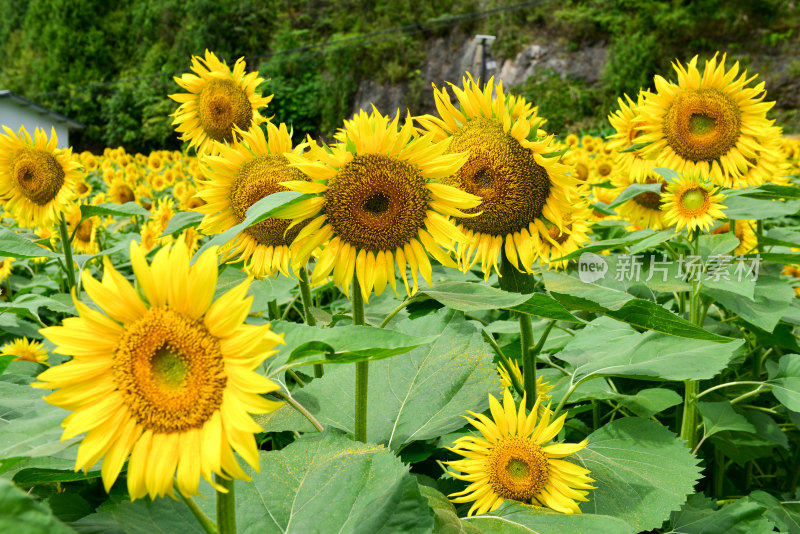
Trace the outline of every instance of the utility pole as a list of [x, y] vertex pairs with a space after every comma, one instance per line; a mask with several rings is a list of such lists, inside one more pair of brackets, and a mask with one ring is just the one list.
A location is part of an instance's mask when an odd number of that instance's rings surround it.
[[[479, 78], [484, 84], [486, 81], [486, 72], [487, 68], [486, 53], [486, 46], [487, 42], [495, 41], [496, 37], [492, 35], [477, 34], [474, 39], [479, 42], [479, 47], [476, 47], [475, 59], [473, 61], [473, 67], [478, 67]], [[479, 61], [478, 65], [475, 64]]]

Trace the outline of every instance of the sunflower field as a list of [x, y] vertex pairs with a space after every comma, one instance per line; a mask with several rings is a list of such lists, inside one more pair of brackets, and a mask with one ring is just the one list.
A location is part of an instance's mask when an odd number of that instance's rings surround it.
[[2, 129], [0, 152], [0, 532], [19, 533], [583, 533], [800, 533], [800, 493], [800, 145], [770, 119], [765, 84], [723, 54], [676, 62], [636, 95], [622, 95], [607, 115], [612, 135], [554, 137], [534, 101], [471, 74], [431, 90], [436, 114], [358, 112], [323, 142], [273, 119], [276, 99], [257, 72], [207, 51], [176, 78], [172, 122], [185, 150], [130, 154], [119, 146], [97, 154], [58, 148], [55, 132]]

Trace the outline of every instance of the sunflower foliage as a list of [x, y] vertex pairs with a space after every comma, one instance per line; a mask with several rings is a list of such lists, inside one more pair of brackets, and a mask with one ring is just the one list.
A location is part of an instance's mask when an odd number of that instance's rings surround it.
[[321, 114], [292, 84], [316, 84], [299, 57], [283, 58], [303, 76], [278, 82], [274, 96], [237, 60], [208, 52], [175, 81], [171, 121], [201, 155], [163, 149], [144, 154], [109, 147], [99, 154], [57, 148], [53, 133], [4, 130], [0, 146], [0, 531], [27, 533], [52, 532], [267, 532], [601, 532], [605, 533], [798, 532], [800, 455], [800, 303], [800, 144], [767, 119], [764, 87], [720, 54], [707, 62], [678, 62], [638, 95], [621, 96], [609, 115], [609, 137], [553, 135], [536, 102], [468, 74], [430, 93], [438, 114], [416, 116], [370, 109], [345, 121], [326, 145], [305, 136], [306, 113]]

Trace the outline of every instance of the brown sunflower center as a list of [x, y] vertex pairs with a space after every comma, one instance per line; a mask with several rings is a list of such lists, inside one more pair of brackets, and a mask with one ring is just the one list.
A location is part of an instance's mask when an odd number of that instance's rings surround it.
[[14, 159], [13, 176], [20, 192], [30, 201], [38, 205], [44, 205], [56, 198], [65, 181], [65, 173], [63, 168], [52, 154], [41, 150], [25, 148], [20, 151]]
[[689, 161], [710, 161], [721, 158], [735, 145], [741, 132], [741, 112], [735, 101], [718, 89], [698, 89], [685, 91], [678, 95], [668, 109], [664, 121], [664, 130], [669, 146], [680, 156]]
[[[654, 192], [644, 192], [634, 197], [632, 200], [639, 205], [647, 209], [657, 211], [661, 210], [662, 199], [661, 198], [661, 194]], [[661, 186], [661, 191], [662, 193], [666, 191], [666, 183], [664, 182]], [[651, 178], [647, 178], [646, 183], [659, 183]]]
[[490, 484], [495, 493], [504, 498], [520, 501], [528, 501], [539, 493], [548, 482], [550, 473], [547, 458], [542, 449], [531, 440], [517, 436], [507, 436], [496, 443], [488, 456], [486, 465]]
[[84, 196], [85, 195], [91, 191], [90, 187], [86, 183], [81, 181], [82, 182], [78, 182], [77, 187], [77, 191], [80, 196]]
[[219, 340], [208, 332], [202, 322], [193, 320], [166, 307], [152, 308], [137, 321], [127, 327], [114, 355], [113, 371], [115, 383], [124, 396], [125, 405], [138, 423], [154, 432], [178, 432], [200, 427], [220, 408], [227, 380], [224, 371], [224, 363]]
[[[299, 180], [305, 180], [305, 175], [299, 170], [290, 166], [288, 161], [283, 155], [258, 155], [253, 159], [244, 163], [240, 168], [232, 185], [230, 198], [232, 210], [239, 223], [244, 220], [248, 208], [258, 201], [267, 196], [274, 193], [289, 190], [278, 183], [282, 181]], [[296, 225], [283, 237], [291, 221], [287, 219], [280, 219], [268, 218], [251, 227], [247, 228], [244, 232], [261, 244], [267, 246], [278, 246], [290, 244], [304, 224]]]
[[561, 231], [557, 226], [551, 226], [548, 230], [549, 236], [556, 242], [560, 245], [567, 241], [572, 234], [568, 233], [571, 229], [571, 225], [568, 224], [564, 226], [565, 231]]
[[449, 152], [469, 152], [470, 156], [466, 164], [455, 174], [444, 182], [482, 198], [482, 205], [466, 212], [471, 213], [482, 211], [480, 216], [457, 219], [460, 224], [473, 231], [492, 235], [505, 235], [518, 231], [540, 216], [549, 194], [551, 184], [546, 170], [536, 162], [531, 151], [522, 146], [517, 139], [504, 131], [501, 123], [494, 119], [478, 118], [470, 121], [452, 136]]
[[90, 219], [86, 219], [80, 223], [75, 234], [76, 239], [80, 241], [86, 243], [90, 243], [91, 239], [93, 227], [93, 221]]
[[124, 204], [128, 202], [133, 202], [135, 199], [135, 195], [132, 189], [128, 185], [124, 184], [119, 184], [115, 189], [113, 195], [115, 201], [120, 204]]
[[343, 166], [334, 180], [330, 182], [325, 204], [325, 211], [335, 232], [343, 240], [358, 249], [376, 251], [393, 250], [404, 245], [416, 236], [424, 221], [428, 209], [429, 195], [425, 179], [417, 168], [411, 164], [393, 157], [380, 154], [355, 155], [352, 161]]
[[209, 137], [217, 141], [232, 141], [234, 125], [244, 130], [248, 130], [254, 113], [247, 94], [237, 83], [229, 79], [215, 79], [206, 83], [198, 96], [197, 102], [198, 110], [198, 119], [203, 129]]
[[692, 217], [701, 215], [707, 212], [710, 205], [709, 193], [703, 187], [695, 187], [682, 192], [678, 198], [678, 202], [681, 213], [685, 216]]
[[597, 170], [598, 170], [598, 174], [603, 177], [606, 177], [611, 174], [612, 170], [612, 166], [607, 162], [603, 162], [598, 165]]

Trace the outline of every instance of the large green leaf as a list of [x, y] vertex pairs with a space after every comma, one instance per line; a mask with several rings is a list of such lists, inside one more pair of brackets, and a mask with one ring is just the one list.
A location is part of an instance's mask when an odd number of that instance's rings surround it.
[[465, 312], [513, 307], [528, 300], [529, 295], [509, 292], [489, 286], [485, 284], [468, 282], [446, 282], [437, 284], [434, 289], [421, 289], [419, 293], [427, 296], [450, 308]]
[[752, 198], [742, 195], [727, 197], [724, 201], [724, 205], [728, 208], [723, 210], [726, 217], [730, 219], [741, 220], [754, 220], [773, 218], [788, 215], [793, 215], [800, 211], [800, 200], [789, 200], [784, 202], [776, 200], [760, 199]]
[[97, 205], [84, 204], [80, 206], [81, 218], [84, 219], [94, 216], [120, 216], [124, 217], [141, 216], [148, 219], [152, 214], [146, 209], [134, 202], [128, 202], [124, 204], [110, 203], [104, 203]]
[[434, 523], [433, 532], [437, 534], [480, 534], [484, 531], [463, 520], [458, 517], [454, 506], [442, 493], [431, 487], [420, 485], [421, 494], [428, 500], [428, 504], [434, 513]]
[[718, 289], [703, 292], [712, 298], [729, 310], [735, 313], [742, 319], [768, 332], [772, 332], [775, 327], [789, 308], [792, 301], [795, 297], [793, 290], [785, 281], [775, 276], [759, 276], [754, 289], [752, 300], [741, 298], [738, 294]]
[[[433, 333], [441, 333], [434, 343], [418, 348], [403, 356], [371, 363], [369, 368], [367, 429], [369, 441], [386, 444], [394, 451], [410, 441], [433, 438], [463, 426], [465, 410], [482, 411], [488, 407], [488, 393], [499, 393], [500, 382], [492, 364], [493, 354], [475, 325], [465, 321], [462, 313], [442, 308], [434, 314], [415, 320], [406, 320], [397, 327], [422, 336]], [[354, 390], [355, 378], [353, 366], [327, 367], [324, 377], [316, 380], [295, 394], [296, 399], [313, 413], [324, 426], [330, 425], [348, 432], [354, 432]]]
[[622, 248], [636, 245], [646, 240], [647, 242], [646, 246], [650, 246], [665, 241], [673, 232], [669, 231], [655, 232], [649, 229], [645, 229], [628, 233], [624, 237], [605, 240], [595, 242], [557, 259], [560, 260], [568, 260], [580, 257], [583, 253], [596, 252], [618, 248]]
[[568, 309], [582, 309], [598, 313], [602, 313], [608, 310], [619, 310], [626, 303], [634, 298], [634, 296], [621, 290], [614, 289], [593, 283], [586, 283], [577, 278], [561, 272], [545, 270], [542, 274], [547, 290]]
[[531, 294], [525, 302], [508, 308], [508, 309], [533, 316], [570, 322], [583, 323], [584, 321], [576, 317], [569, 312], [557, 301], [551, 297], [542, 293]]
[[778, 401], [792, 411], [800, 411], [800, 355], [796, 354], [788, 354], [781, 357], [777, 370], [768, 382], [772, 387], [772, 392]]
[[322, 328], [283, 321], [273, 321], [272, 326], [273, 331], [285, 334], [286, 346], [278, 346], [279, 352], [266, 361], [273, 371], [280, 365], [286, 364], [291, 366], [304, 365], [315, 363], [345, 363], [368, 360], [378, 360], [405, 353], [416, 347], [433, 341], [439, 334], [435, 333], [428, 336], [420, 336], [371, 326], [351, 325], [339, 326], [335, 328]]
[[358, 443], [331, 431], [299, 439], [282, 450], [261, 453], [261, 474], [253, 474], [252, 484], [237, 483], [237, 515], [238, 531], [243, 534], [262, 533], [348, 532], [369, 534], [390, 533], [422, 533], [431, 531], [434, 520], [426, 499], [421, 494], [416, 479], [408, 473], [408, 468], [390, 451], [379, 445]]
[[13, 485], [10, 481], [0, 478], [0, 532], [18, 534], [61, 534], [74, 533], [75, 531], [58, 521], [47, 507], [37, 502]]
[[627, 302], [619, 309], [605, 312], [607, 316], [626, 323], [650, 330], [678, 337], [721, 342], [729, 342], [730, 338], [723, 337], [712, 333], [680, 317], [654, 302], [642, 299], [635, 299]]
[[693, 339], [685, 339], [678, 342], [672, 337], [654, 332], [638, 333], [628, 325], [606, 318], [598, 318], [576, 333], [574, 337], [556, 357], [570, 363], [574, 369], [572, 380], [573, 384], [594, 376], [627, 376], [646, 379], [687, 380], [710, 379], [725, 368], [742, 341], [738, 340], [722, 343]]
[[692, 456], [681, 440], [666, 428], [651, 420], [639, 418], [624, 418], [611, 422], [592, 433], [588, 438], [588, 446], [566, 459], [590, 469], [596, 488], [589, 493], [589, 502], [581, 503], [581, 511], [590, 513], [610, 516], [621, 519], [633, 526], [636, 532], [659, 527], [672, 511], [677, 510], [693, 490], [694, 485], [700, 476], [697, 457]]
[[39, 257], [58, 258], [62, 256], [44, 247], [42, 247], [23, 237], [7, 229], [0, 229], [0, 258], [10, 257], [19, 258], [35, 258]]
[[603, 515], [585, 513], [581, 514], [561, 514], [544, 508], [527, 505], [513, 501], [506, 501], [495, 511], [487, 514], [469, 517], [461, 520], [469, 525], [476, 527], [483, 532], [495, 534], [562, 534], [566, 533], [575, 534], [631, 534], [635, 532], [632, 526], [620, 518]]
[[703, 419], [705, 437], [708, 437], [723, 431], [736, 431], [756, 433], [755, 427], [742, 415], [736, 412], [728, 401], [722, 401], [718, 402], [697, 402], [697, 408]]
[[790, 502], [781, 502], [773, 496], [763, 491], [758, 490], [750, 494], [746, 499], [766, 507], [765, 517], [774, 522], [781, 532], [789, 534], [800, 534], [800, 502], [794, 500]]
[[203, 218], [205, 216], [198, 212], [189, 211], [187, 212], [178, 212], [172, 217], [164, 230], [162, 236], [170, 235], [194, 226], [197, 226]]
[[709, 534], [713, 533], [736, 534], [765, 534], [773, 532], [774, 525], [764, 516], [765, 508], [760, 504], [743, 499], [726, 505], [720, 509], [716, 509], [716, 503], [700, 495], [693, 495], [680, 511], [671, 514], [669, 531], [665, 529], [665, 534]]
[[639, 183], [635, 183], [630, 185], [617, 196], [616, 198], [608, 207], [612, 209], [644, 193], [651, 192], [661, 194], [662, 183], [643, 184]]

